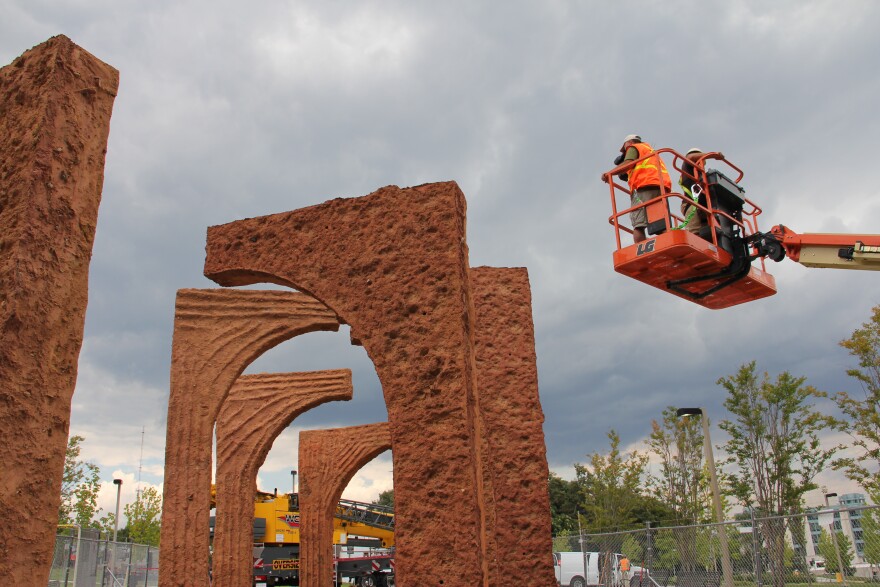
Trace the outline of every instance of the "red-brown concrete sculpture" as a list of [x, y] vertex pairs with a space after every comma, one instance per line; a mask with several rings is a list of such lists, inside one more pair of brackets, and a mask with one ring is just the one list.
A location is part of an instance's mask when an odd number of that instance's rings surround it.
[[301, 509], [300, 582], [301, 587], [329, 587], [333, 585], [333, 517], [339, 500], [345, 488], [358, 470], [381, 453], [391, 448], [391, 438], [387, 422], [327, 430], [301, 431], [299, 438], [300, 505]]
[[[308, 208], [209, 228], [205, 275], [223, 285], [242, 285], [264, 281], [287, 285], [316, 296], [351, 326], [353, 338], [360, 340], [374, 364], [383, 387], [393, 445], [398, 584], [416, 585], [433, 576], [452, 586], [488, 585], [483, 503], [482, 446], [474, 377], [473, 322], [465, 228], [465, 200], [457, 185], [451, 182], [400, 189], [392, 185], [366, 197], [334, 200]], [[163, 546], [182, 543], [189, 551], [201, 547], [189, 541], [166, 541], [163, 527]], [[436, 528], [456, 529], [439, 533]]]
[[162, 556], [160, 567], [160, 585], [167, 587], [177, 585], [207, 585], [210, 491], [214, 424], [229, 390], [245, 368], [262, 353], [283, 341], [307, 332], [338, 330], [337, 315], [311, 297], [296, 292], [221, 290], [180, 290], [177, 297], [172, 351], [171, 380], [167, 429], [163, 511], [161, 532]]
[[476, 344], [476, 369], [483, 429], [487, 523], [487, 547], [490, 563], [490, 585], [502, 587], [513, 577], [523, 585], [556, 585], [551, 558], [543, 555], [552, 551], [552, 538], [547, 480], [549, 475], [542, 425], [544, 420], [539, 398], [530, 289], [527, 270], [520, 268], [502, 268], [481, 267], [471, 269], [470, 275], [475, 306]]
[[111, 112], [118, 85], [118, 72], [62, 36], [55, 37], [23, 54], [0, 72], [0, 299], [0, 521], [0, 585], [47, 585], [51, 566], [72, 397], [83, 333], [89, 267], [103, 182], [103, 172]]
[[252, 558], [254, 503], [257, 473], [271, 448], [275, 438], [300, 414], [327, 401], [351, 400], [353, 391], [350, 371], [346, 369], [300, 373], [280, 373], [243, 375], [235, 382], [221, 408], [216, 427], [217, 459], [216, 470], [216, 518], [212, 563], [214, 587], [250, 587], [253, 582]]

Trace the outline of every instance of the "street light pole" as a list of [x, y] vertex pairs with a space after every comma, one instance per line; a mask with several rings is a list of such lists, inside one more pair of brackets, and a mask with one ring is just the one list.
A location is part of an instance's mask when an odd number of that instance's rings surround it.
[[579, 543], [582, 555], [583, 573], [585, 584], [588, 584], [588, 579], [587, 568], [588, 570], [587, 555], [585, 549], [583, 533], [581, 523], [581, 518], [580, 511], [576, 511], [578, 526]]
[[[838, 565], [838, 571], [840, 578], [840, 582], [846, 587], [845, 574], [842, 562], [842, 559], [836, 536], [836, 530], [834, 526], [834, 514], [832, 511], [831, 518], [831, 522], [829, 526], [830, 531]], [[825, 494], [825, 498], [826, 508], [830, 509], [829, 498], [832, 497], [837, 497], [837, 493], [835, 492]]]
[[708, 419], [705, 412], [702, 408], [679, 408], [676, 413], [678, 417], [694, 415], [700, 415], [704, 439], [704, 455], [710, 475], [710, 482], [716, 518], [718, 525], [719, 537], [722, 559], [722, 571], [724, 587], [733, 587], [733, 576], [728, 543], [724, 521], [724, 516], [709, 430]]
[[117, 537], [119, 521], [119, 514], [120, 504], [121, 488], [123, 481], [122, 479], [114, 479], [113, 482], [117, 487], [117, 493], [116, 508], [114, 524], [113, 542], [115, 543], [117, 541]]
[[109, 568], [111, 575], [115, 582], [116, 572], [116, 568], [115, 564], [116, 560], [117, 542], [119, 519], [119, 514], [121, 490], [123, 480], [119, 478], [114, 478], [113, 482], [117, 487], [117, 492], [116, 509], [114, 522], [113, 543], [110, 559]]

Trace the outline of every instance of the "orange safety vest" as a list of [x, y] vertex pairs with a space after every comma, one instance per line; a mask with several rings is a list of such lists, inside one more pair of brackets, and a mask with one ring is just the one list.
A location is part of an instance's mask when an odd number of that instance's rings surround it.
[[624, 557], [620, 559], [620, 569], [622, 572], [626, 572], [630, 570], [630, 564], [628, 559]]
[[[662, 177], [662, 184], [668, 192], [671, 188], [671, 182], [670, 177], [665, 165], [659, 156], [644, 159], [638, 163], [634, 168], [629, 171], [628, 180], [630, 186], [633, 191], [646, 186], [660, 186]], [[653, 148], [648, 143], [635, 143], [631, 146], [636, 148], [639, 154], [639, 159], [654, 152]]]

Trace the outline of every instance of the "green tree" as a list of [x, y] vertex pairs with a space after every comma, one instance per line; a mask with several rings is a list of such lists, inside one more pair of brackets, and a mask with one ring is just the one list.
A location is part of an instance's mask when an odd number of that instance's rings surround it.
[[853, 332], [851, 336], [839, 343], [843, 347], [858, 360], [859, 368], [847, 369], [847, 374], [860, 382], [863, 390], [863, 397], [857, 397], [842, 391], [834, 395], [833, 399], [845, 417], [838, 423], [853, 439], [852, 445], [860, 452], [854, 457], [837, 459], [833, 464], [834, 468], [845, 471], [846, 476], [862, 485], [876, 503], [880, 497], [880, 435], [880, 305], [872, 309], [871, 319]]
[[880, 521], [877, 520], [880, 515], [877, 510], [862, 510], [861, 525], [864, 542], [863, 554], [865, 561], [873, 566], [880, 563]]
[[553, 536], [566, 534], [577, 531], [577, 510], [582, 499], [580, 487], [576, 481], [566, 480], [551, 472], [548, 479], [548, 486], [551, 515], [552, 532]]
[[[645, 503], [642, 481], [648, 459], [647, 455], [635, 451], [621, 455], [619, 435], [612, 429], [607, 433], [610, 443], [610, 449], [607, 455], [593, 453], [587, 466], [575, 464], [577, 479], [582, 491], [585, 525], [586, 531], [599, 532], [630, 526], [638, 520], [637, 512]], [[608, 534], [601, 534], [597, 541], [598, 551], [608, 557], [617, 550], [617, 540]], [[610, 559], [605, 563], [600, 563], [601, 567], [599, 582], [606, 584], [611, 581], [612, 565]]]
[[565, 531], [559, 534], [555, 534], [552, 539], [553, 551], [567, 552], [580, 551], [580, 545], [577, 534], [577, 530], [572, 531]]
[[115, 527], [115, 515], [113, 512], [109, 512], [97, 521], [96, 526], [107, 539], [112, 540], [114, 533], [114, 528], [116, 528], [117, 542], [125, 542], [129, 540], [127, 527]]
[[844, 568], [843, 571], [844, 575], [852, 575], [852, 570], [851, 566], [853, 557], [852, 541], [841, 531], [835, 531], [835, 535], [837, 540], [837, 550], [835, 550], [834, 541], [831, 536], [830, 531], [822, 527], [818, 547], [819, 552], [825, 561], [825, 568], [828, 573], [834, 573], [841, 572], [837, 560], [837, 552], [839, 551], [842, 564]]
[[393, 487], [392, 489], [386, 490], [380, 493], [377, 499], [370, 502], [374, 505], [378, 505], [393, 508], [394, 506], [394, 492]]
[[[720, 569], [722, 564], [721, 549], [721, 542], [718, 533], [721, 529], [726, 533], [727, 537], [730, 559], [734, 566], [744, 558], [741, 548], [740, 534], [735, 527], [728, 525], [724, 526], [703, 526], [698, 528], [695, 551], [700, 566], [706, 569]], [[748, 556], [750, 560], [753, 554], [749, 543]]]
[[700, 418], [681, 418], [676, 416], [676, 408], [670, 406], [662, 413], [662, 421], [652, 420], [652, 431], [648, 441], [649, 451], [659, 458], [659, 474], [650, 476], [650, 487], [653, 495], [668, 505], [678, 521], [684, 523], [696, 523], [709, 520], [710, 514], [707, 499], [707, 481], [704, 473], [703, 452], [703, 436]]
[[134, 543], [158, 546], [159, 544], [161, 522], [160, 518], [161, 514], [162, 499], [156, 487], [149, 487], [140, 491], [137, 498], [134, 502], [125, 505], [124, 512], [128, 522], [127, 531], [128, 538]]
[[653, 562], [654, 568], [659, 569], [674, 571], [680, 562], [680, 556], [674, 536], [668, 529], [658, 531], [654, 536], [653, 551]]
[[610, 451], [606, 454], [592, 453], [589, 465], [575, 464], [577, 479], [582, 491], [585, 529], [594, 532], [606, 531], [625, 528], [638, 521], [634, 513], [643, 502], [642, 479], [644, 475], [648, 457], [636, 451], [621, 455], [619, 435], [611, 429], [607, 435], [610, 442]]
[[673, 525], [678, 525], [677, 519], [675, 514], [668, 504], [652, 495], [647, 495], [641, 494], [636, 497], [636, 502], [632, 512], [632, 516], [635, 520], [635, 526], [644, 527], [645, 522], [651, 522], [654, 527]]
[[[735, 375], [717, 380], [729, 392], [724, 404], [733, 418], [721, 421], [720, 426], [730, 437], [723, 447], [728, 457], [721, 465], [732, 466], [734, 470], [726, 475], [729, 491], [745, 507], [753, 508], [763, 516], [775, 516], [801, 512], [805, 493], [818, 487], [814, 480], [832, 458], [838, 447], [823, 448], [818, 434], [834, 425], [834, 419], [818, 411], [812, 403], [812, 399], [826, 397], [824, 393], [804, 384], [805, 380], [784, 372], [772, 381], [766, 372], [759, 382], [754, 361], [741, 367]], [[785, 527], [783, 518], [771, 517], [761, 522], [762, 532], [768, 543], [770, 553], [769, 562], [774, 584], [780, 587], [785, 584]]]
[[692, 524], [707, 520], [707, 486], [703, 463], [703, 440], [702, 427], [699, 418], [681, 418], [676, 415], [676, 408], [670, 406], [662, 413], [662, 421], [652, 420], [652, 431], [648, 441], [649, 450], [659, 458], [659, 474], [650, 477], [650, 485], [653, 495], [668, 506], [679, 525], [673, 532], [681, 559], [681, 565], [686, 570], [694, 570], [697, 564], [696, 529]]
[[621, 553], [633, 563], [637, 563], [644, 567], [644, 549], [641, 543], [631, 534], [626, 534], [623, 539], [621, 549]]
[[92, 519], [102, 510], [96, 506], [100, 487], [100, 470], [95, 464], [81, 460], [81, 444], [85, 440], [83, 436], [75, 435], [69, 438], [65, 456], [65, 462], [61, 488], [61, 503], [59, 509], [59, 524], [76, 524], [82, 527], [98, 527], [98, 522]]

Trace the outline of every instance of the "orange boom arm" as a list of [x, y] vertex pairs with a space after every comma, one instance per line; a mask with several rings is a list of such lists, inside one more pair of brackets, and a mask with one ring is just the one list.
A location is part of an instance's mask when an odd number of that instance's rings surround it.
[[810, 233], [800, 234], [782, 225], [777, 225], [769, 231], [782, 245], [788, 258], [808, 267], [865, 270], [880, 270], [880, 235], [829, 234], [821, 233]]

